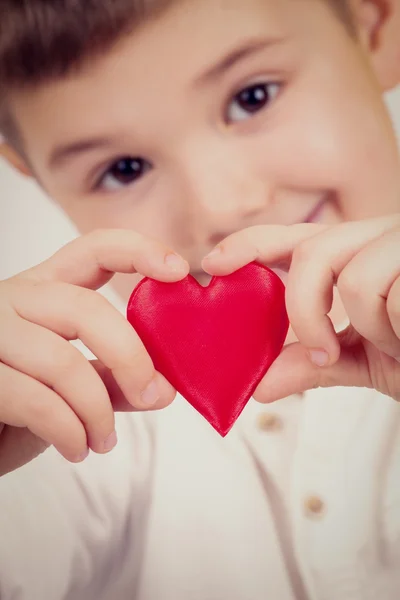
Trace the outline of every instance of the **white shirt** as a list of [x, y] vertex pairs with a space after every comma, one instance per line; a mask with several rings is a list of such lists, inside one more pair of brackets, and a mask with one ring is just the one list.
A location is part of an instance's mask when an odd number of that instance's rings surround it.
[[371, 390], [338, 388], [308, 392], [304, 397], [292, 397], [267, 407], [250, 402], [231, 433], [223, 440], [184, 400], [178, 399], [170, 409], [154, 414], [118, 415], [119, 446], [108, 456], [91, 455], [83, 465], [69, 465], [52, 449], [26, 467], [0, 479], [0, 600], [381, 600], [398, 600], [400, 593], [400, 407], [394, 401]]

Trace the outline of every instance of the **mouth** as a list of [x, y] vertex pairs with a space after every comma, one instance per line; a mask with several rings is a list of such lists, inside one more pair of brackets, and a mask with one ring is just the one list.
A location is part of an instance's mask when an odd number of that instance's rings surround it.
[[321, 214], [322, 210], [329, 200], [329, 196], [325, 195], [316, 205], [306, 217], [305, 220], [300, 222], [301, 223], [317, 223]]

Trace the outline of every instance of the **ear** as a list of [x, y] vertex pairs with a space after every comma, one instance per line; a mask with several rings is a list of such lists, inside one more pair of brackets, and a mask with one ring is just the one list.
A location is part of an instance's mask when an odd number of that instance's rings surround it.
[[387, 91], [397, 86], [400, 82], [400, 0], [352, 0], [353, 13], [361, 40], [371, 59], [378, 80], [383, 90]]
[[0, 157], [4, 158], [8, 163], [20, 173], [25, 176], [32, 177], [32, 172], [28, 165], [21, 155], [10, 145], [6, 142], [0, 140]]

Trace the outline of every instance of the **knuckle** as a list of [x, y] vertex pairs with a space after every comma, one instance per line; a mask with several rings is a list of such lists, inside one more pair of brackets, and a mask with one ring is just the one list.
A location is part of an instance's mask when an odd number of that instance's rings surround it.
[[250, 246], [253, 246], [255, 242], [257, 245], [261, 245], [265, 239], [265, 225], [257, 225], [255, 226], [249, 227], [232, 235], [230, 239], [238, 244], [245, 242]]
[[86, 362], [86, 361], [79, 351], [75, 350], [73, 347], [66, 344], [66, 347], [58, 350], [51, 362], [49, 369], [53, 382], [59, 383], [62, 381], [72, 377], [77, 371], [81, 371], [83, 366]]
[[293, 253], [293, 257], [292, 262], [298, 265], [306, 265], [308, 266], [313, 263], [320, 252], [318, 249], [319, 244], [313, 239], [312, 239], [301, 242], [295, 249]]
[[96, 244], [100, 243], [109, 238], [111, 234], [111, 230], [104, 228], [97, 228], [92, 231], [81, 237], [82, 243]]
[[145, 347], [136, 333], [128, 321], [124, 320], [118, 330], [118, 345], [115, 349], [114, 354], [113, 366], [118, 367], [131, 367], [134, 365], [136, 369], [147, 370], [152, 367], [152, 361]]
[[71, 242], [70, 244], [75, 250], [75, 252], [81, 252], [83, 256], [88, 256], [92, 258], [96, 256], [100, 249], [106, 248], [114, 237], [115, 231], [110, 229], [102, 228], [97, 228], [81, 236]]
[[103, 312], [109, 305], [108, 301], [100, 294], [98, 292], [82, 287], [74, 287], [74, 296], [75, 304], [80, 312], [89, 312], [94, 314], [98, 314], [99, 312]]
[[396, 353], [396, 341], [391, 331], [387, 330], [368, 313], [370, 318], [364, 318], [358, 323], [355, 326], [356, 331], [364, 338], [374, 345], [378, 350], [390, 356]]
[[108, 409], [103, 411], [98, 415], [93, 418], [90, 424], [90, 428], [92, 436], [92, 438], [94, 434], [101, 442], [110, 434], [114, 431], [115, 425], [114, 415], [111, 407]]
[[31, 283], [32, 289], [36, 291], [40, 294], [40, 298], [53, 298], [56, 300], [62, 297], [66, 290], [66, 284], [62, 282], [48, 281], [32, 281]]
[[135, 345], [131, 345], [131, 347], [126, 347], [117, 358], [117, 362], [114, 368], [123, 368], [127, 367], [131, 369], [137, 379], [144, 380], [150, 379], [153, 370], [152, 362], [145, 350]]
[[396, 352], [396, 345], [390, 335], [386, 338], [381, 335], [374, 335], [376, 336], [371, 336], [371, 340], [378, 349], [386, 354], [391, 355]]
[[365, 290], [365, 286], [360, 281], [359, 277], [355, 277], [354, 273], [351, 272], [350, 269], [345, 269], [340, 275], [337, 282], [337, 286], [339, 293], [342, 297], [353, 298], [358, 298], [362, 295], [360, 291]]

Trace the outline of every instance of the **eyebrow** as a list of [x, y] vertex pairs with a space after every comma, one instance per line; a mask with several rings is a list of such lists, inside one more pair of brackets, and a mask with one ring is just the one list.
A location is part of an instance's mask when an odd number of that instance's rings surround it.
[[48, 163], [51, 168], [58, 168], [65, 162], [70, 159], [85, 153], [89, 151], [105, 149], [111, 147], [112, 143], [110, 139], [102, 137], [83, 140], [69, 144], [58, 146], [51, 152]]
[[270, 47], [278, 45], [285, 41], [282, 37], [278, 38], [253, 38], [246, 41], [239, 47], [231, 51], [226, 55], [215, 65], [197, 78], [195, 82], [195, 86], [204, 85], [213, 82], [243, 60]]
[[[281, 44], [285, 39], [281, 37], [279, 38], [251, 38], [227, 54], [213, 66], [197, 78], [194, 83], [195, 87], [211, 83], [220, 77], [233, 67], [247, 58], [268, 48]], [[62, 164], [71, 159], [91, 151], [106, 149], [112, 146], [112, 141], [108, 138], [100, 137], [80, 141], [56, 147], [51, 153], [48, 161], [51, 168], [59, 168]]]

